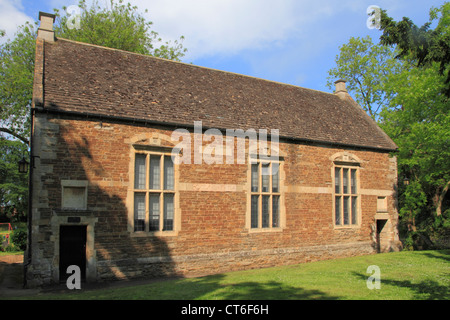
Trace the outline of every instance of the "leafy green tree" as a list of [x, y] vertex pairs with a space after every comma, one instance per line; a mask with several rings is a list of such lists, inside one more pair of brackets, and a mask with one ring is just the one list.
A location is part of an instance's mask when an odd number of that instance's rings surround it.
[[[122, 0], [117, 3], [112, 0], [110, 0], [110, 8], [102, 8], [96, 0], [89, 9], [85, 0], [80, 0], [78, 7], [80, 8], [81, 14], [76, 25], [74, 23], [74, 15], [69, 16], [65, 14], [61, 15], [59, 10], [54, 9], [57, 19], [57, 23], [55, 27], [55, 32], [59, 37], [123, 50], [148, 55], [179, 61], [184, 55], [187, 49], [182, 46], [183, 37], [173, 43], [168, 41], [163, 44], [157, 32], [151, 30], [152, 22], [146, 20], [138, 11], [137, 6], [133, 6], [129, 3], [125, 5]], [[63, 7], [64, 11], [68, 8]]]
[[336, 58], [336, 67], [331, 69], [328, 73], [327, 84], [330, 89], [334, 88], [333, 82], [337, 79], [345, 79], [347, 82], [347, 89], [358, 103], [375, 121], [384, 106], [388, 105], [392, 94], [386, 87], [389, 76], [400, 72], [404, 67], [404, 63], [395, 58], [397, 54], [395, 49], [388, 46], [377, 45], [372, 42], [371, 38], [368, 36], [364, 38], [350, 38], [349, 42], [341, 46], [339, 55]]
[[[381, 10], [381, 29], [383, 33], [380, 38], [381, 44], [386, 45], [397, 45], [400, 51], [398, 57], [402, 58], [410, 56], [417, 60], [417, 66], [429, 67], [434, 63], [439, 63], [439, 73], [446, 76], [445, 85], [441, 91], [448, 97], [450, 97], [450, 75], [449, 71], [450, 67], [450, 3], [446, 2], [439, 8], [432, 8], [430, 11], [430, 20], [421, 27], [416, 26], [409, 18], [405, 17], [400, 22], [395, 22], [392, 18], [388, 16], [385, 10]], [[437, 25], [434, 30], [430, 28], [432, 24], [437, 21]]]
[[[383, 34], [378, 44], [373, 44], [370, 39], [351, 38], [348, 44], [343, 45], [336, 60], [336, 67], [329, 71], [328, 86], [332, 88], [331, 80], [342, 78], [347, 79], [349, 90], [359, 104], [372, 116], [399, 147], [397, 152], [399, 180], [398, 190], [400, 225], [408, 238], [413, 242], [422, 241], [450, 232], [450, 208], [448, 198], [450, 183], [450, 118], [450, 101], [446, 91], [448, 87], [448, 75], [447, 50], [450, 21], [450, 5], [447, 3], [440, 8], [430, 10], [430, 23], [419, 29], [407, 18], [403, 18], [402, 23], [396, 23], [386, 18], [386, 11], [382, 22]], [[432, 21], [439, 22], [434, 30], [429, 29]], [[401, 183], [406, 177], [409, 181], [408, 186]]]
[[11, 135], [28, 145], [28, 139], [30, 132], [30, 121], [29, 106], [31, 105], [33, 82], [35, 47], [35, 41], [37, 29], [36, 25], [29, 22], [19, 27], [14, 39], [7, 42], [0, 46], [0, 133], [2, 132]]
[[14, 230], [11, 234], [11, 241], [17, 251], [22, 251], [26, 250], [27, 244], [27, 231], [22, 229], [16, 229], [18, 230]]
[[[399, 172], [413, 182], [417, 182], [427, 195], [430, 204], [429, 211], [433, 211], [435, 216], [440, 216], [442, 212], [442, 205], [450, 183], [450, 123], [449, 100], [441, 93], [446, 84], [443, 76], [439, 74], [439, 65], [435, 62], [430, 68], [413, 68], [391, 77], [391, 86], [396, 88], [396, 95], [390, 103], [389, 108], [385, 108], [381, 114], [380, 124], [385, 131], [399, 146], [398, 157]], [[411, 183], [409, 188], [417, 188], [416, 184]]]
[[28, 174], [23, 174], [18, 172], [18, 163], [20, 159], [27, 154], [27, 146], [22, 142], [17, 140], [13, 141], [0, 137], [0, 221], [24, 221], [26, 214], [26, 209], [28, 205]]
[[[391, 85], [396, 88], [396, 95], [384, 115], [384, 128], [400, 146], [399, 165], [404, 173], [412, 179], [419, 181], [428, 195], [436, 216], [441, 216], [443, 209], [443, 203], [450, 185], [450, 118], [450, 3], [446, 2], [439, 8], [431, 8], [429, 21], [419, 28], [408, 18], [404, 17], [401, 22], [396, 22], [387, 15], [386, 11], [382, 11], [381, 26], [383, 33], [380, 38], [380, 43], [386, 45], [396, 45], [399, 49], [398, 60], [410, 59], [415, 62], [415, 67], [392, 78]], [[433, 22], [437, 22], [435, 29], [429, 29]]]

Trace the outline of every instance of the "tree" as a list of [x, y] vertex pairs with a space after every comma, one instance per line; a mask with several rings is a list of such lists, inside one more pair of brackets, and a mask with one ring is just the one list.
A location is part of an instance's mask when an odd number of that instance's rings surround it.
[[[450, 152], [450, 72], [450, 3], [446, 2], [439, 8], [431, 8], [429, 21], [419, 28], [408, 18], [404, 17], [401, 22], [396, 22], [387, 15], [386, 11], [382, 11], [381, 26], [383, 33], [380, 38], [380, 43], [387, 45], [396, 45], [400, 49], [397, 59], [410, 59], [416, 62], [416, 68], [411, 69], [407, 74], [402, 74], [397, 77], [397, 91], [397, 97], [392, 101], [393, 105], [399, 105], [404, 107], [400, 113], [394, 108], [385, 112], [385, 129], [404, 147], [399, 151], [404, 153], [399, 158], [411, 177], [421, 182], [428, 192], [433, 204], [436, 216], [441, 216], [443, 202], [450, 185]], [[438, 19], [436, 28], [431, 31], [430, 26]]]
[[[402, 58], [410, 56], [417, 60], [417, 66], [429, 67], [434, 63], [439, 63], [439, 73], [446, 76], [445, 85], [441, 91], [448, 97], [450, 97], [450, 75], [449, 71], [450, 67], [450, 3], [446, 2], [439, 8], [432, 8], [430, 11], [430, 20], [421, 27], [416, 26], [409, 18], [405, 17], [400, 22], [395, 22], [392, 18], [388, 16], [385, 10], [381, 10], [381, 29], [383, 33], [380, 38], [381, 45], [397, 45], [400, 51], [398, 57]], [[433, 30], [429, 27], [438, 19], [436, 28]]]
[[[448, 65], [444, 56], [447, 49], [442, 42], [449, 35], [450, 17], [449, 5], [445, 4], [442, 8], [430, 10], [430, 22], [439, 18], [437, 26], [434, 30], [429, 30], [430, 24], [422, 28], [416, 28], [408, 18], [403, 18], [403, 23], [395, 23], [391, 20], [384, 19], [385, 30], [378, 44], [373, 44], [370, 39], [351, 38], [348, 44], [342, 46], [336, 60], [337, 66], [329, 71], [328, 86], [332, 88], [331, 79], [342, 78], [347, 79], [349, 84], [348, 88], [359, 104], [372, 116], [399, 147], [397, 153], [399, 180], [398, 192], [400, 224], [404, 236], [413, 242], [419, 241], [431, 243], [428, 239], [450, 231], [450, 209], [448, 197], [450, 184], [450, 102], [446, 90], [448, 86]], [[408, 186], [401, 183], [406, 177], [409, 181]]]
[[[112, 0], [110, 0], [110, 8], [102, 8], [96, 0], [89, 9], [85, 0], [80, 0], [78, 6], [81, 10], [78, 23], [75, 27], [71, 16], [61, 15], [59, 10], [54, 9], [57, 19], [57, 23], [55, 27], [55, 33], [59, 36], [63, 38], [109, 47], [142, 54], [155, 56], [172, 60], [180, 61], [187, 50], [182, 46], [183, 36], [172, 45], [169, 40], [155, 49], [155, 43], [161, 43], [162, 41], [157, 32], [151, 30], [152, 22], [146, 20], [138, 11], [137, 6], [133, 6], [129, 3], [124, 5], [122, 0], [117, 3]], [[64, 11], [68, 8], [63, 7]]]
[[[449, 99], [442, 94], [445, 83], [444, 76], [439, 74], [439, 66], [436, 62], [428, 68], [413, 68], [391, 77], [390, 81], [392, 87], [396, 88], [396, 94], [391, 101], [389, 107], [384, 109], [381, 115], [380, 124], [385, 131], [399, 146], [398, 159], [399, 172], [410, 180], [417, 183], [428, 196], [429, 202], [432, 206], [435, 215], [439, 217], [442, 213], [442, 204], [450, 183], [450, 128]], [[416, 184], [411, 183], [409, 188], [417, 188]]]
[[[429, 22], [419, 28], [407, 17], [396, 23], [382, 10], [380, 44], [393, 45], [399, 47], [399, 53], [396, 58], [403, 61], [407, 59], [414, 62], [414, 67], [391, 78], [391, 86], [395, 88], [396, 94], [389, 107], [383, 110], [381, 126], [392, 137], [399, 147], [398, 162], [400, 174], [412, 182], [402, 190], [399, 197], [400, 215], [404, 217], [408, 224], [412, 222], [412, 229], [410, 235], [425, 233], [429, 236], [449, 229], [450, 211], [444, 204], [450, 185], [450, 102], [450, 53], [449, 49], [450, 39], [450, 3], [446, 3], [439, 8], [431, 8]], [[435, 30], [430, 29], [432, 23], [438, 21]]]
[[37, 29], [36, 25], [29, 22], [19, 27], [14, 39], [5, 43], [0, 46], [0, 131], [9, 134], [27, 144], [30, 131], [30, 121], [29, 106], [31, 105], [33, 82], [35, 47], [35, 41]]
[[19, 161], [27, 152], [27, 146], [22, 142], [17, 140], [13, 141], [0, 137], [0, 221], [22, 221], [26, 215], [26, 209], [28, 205], [28, 175], [26, 174], [19, 173], [17, 166]]
[[386, 87], [387, 82], [389, 76], [400, 72], [405, 67], [403, 62], [396, 59], [396, 50], [387, 46], [375, 45], [369, 36], [362, 38], [350, 38], [349, 42], [340, 47], [340, 52], [336, 59], [336, 67], [328, 71], [327, 85], [331, 90], [333, 87], [333, 82], [337, 79], [345, 79], [347, 82], [347, 89], [352, 95], [361, 107], [375, 120], [378, 116], [383, 106], [388, 104], [392, 94]]

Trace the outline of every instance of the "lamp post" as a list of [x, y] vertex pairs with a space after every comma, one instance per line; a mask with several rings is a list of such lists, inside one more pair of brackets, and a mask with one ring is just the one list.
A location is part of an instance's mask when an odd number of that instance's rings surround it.
[[24, 156], [18, 163], [18, 169], [19, 173], [26, 173], [28, 172], [29, 164], [25, 159]]

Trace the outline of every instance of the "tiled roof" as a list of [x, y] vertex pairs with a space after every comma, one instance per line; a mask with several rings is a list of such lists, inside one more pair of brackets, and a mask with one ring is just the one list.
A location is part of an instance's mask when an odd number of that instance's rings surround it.
[[279, 129], [280, 136], [294, 139], [389, 150], [395, 150], [396, 146], [365, 112], [351, 99], [340, 99], [337, 95], [270, 81], [127, 52], [62, 39], [58, 39], [53, 43], [44, 43], [44, 63], [43, 92], [44, 108], [61, 111], [94, 114], [103, 116], [145, 120], [190, 126], [201, 120], [204, 127], [223, 129], [268, 129]]

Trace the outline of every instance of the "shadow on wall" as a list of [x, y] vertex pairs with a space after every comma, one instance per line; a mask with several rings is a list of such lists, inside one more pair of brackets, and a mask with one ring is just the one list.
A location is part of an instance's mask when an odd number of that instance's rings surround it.
[[[89, 221], [87, 227], [86, 254], [88, 279], [100, 281], [107, 280], [124, 280], [138, 278], [155, 278], [179, 276], [172, 261], [169, 247], [164, 239], [154, 236], [130, 237], [128, 230], [128, 217], [127, 208], [124, 202], [127, 195], [127, 187], [118, 187], [112, 183], [119, 180], [118, 171], [123, 170], [128, 174], [128, 168], [115, 168], [115, 157], [129, 157], [129, 151], [124, 154], [113, 148], [113, 144], [105, 146], [103, 150], [94, 152], [91, 151], [98, 147], [97, 141], [91, 142], [81, 133], [73, 131], [65, 126], [61, 126], [58, 148], [58, 162], [54, 166], [54, 173], [58, 180], [89, 180], [87, 203], [87, 210], [78, 212], [82, 216], [80, 222], [70, 223], [64, 223], [64, 225], [86, 225], [86, 221]], [[65, 212], [61, 209], [55, 211], [62, 211], [62, 215], [76, 215], [77, 211]], [[56, 199], [50, 199], [50, 203], [61, 203]], [[108, 182], [111, 182], [111, 186], [105, 186]], [[46, 164], [44, 159], [41, 164]], [[103, 152], [108, 152], [106, 156]]]

